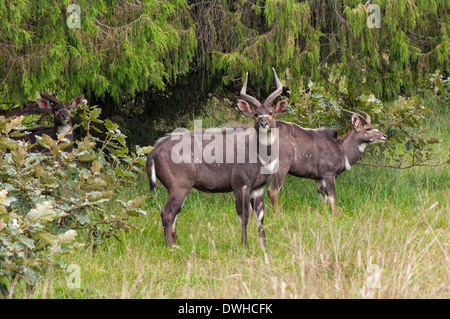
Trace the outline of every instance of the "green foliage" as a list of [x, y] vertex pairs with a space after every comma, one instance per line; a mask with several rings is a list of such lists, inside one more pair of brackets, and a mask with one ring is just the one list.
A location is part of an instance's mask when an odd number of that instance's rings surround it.
[[[311, 80], [333, 95], [355, 104], [359, 96], [371, 94], [383, 102], [394, 99], [399, 95], [408, 97], [428, 79], [430, 73], [445, 74], [449, 72], [449, 41], [448, 7], [445, 0], [378, 1], [364, 2], [352, 0], [314, 1], [278, 0], [158, 1], [154, 0], [107, 2], [77, 1], [80, 11], [80, 28], [68, 28], [68, 24], [73, 14], [65, 12], [71, 1], [0, 1], [0, 93], [5, 104], [21, 104], [41, 91], [55, 94], [61, 100], [67, 100], [83, 92], [91, 103], [100, 105], [105, 115], [119, 123], [134, 144], [149, 144], [172, 127], [183, 125], [184, 116], [204, 103], [208, 94], [222, 84], [233, 92], [241, 85], [245, 72], [249, 70], [257, 95], [265, 96], [273, 84], [272, 66], [276, 69], [285, 86], [289, 86], [291, 91], [306, 90]], [[370, 15], [367, 8], [372, 3], [380, 6], [381, 28], [369, 28], [367, 21]], [[138, 117], [140, 125], [134, 125]], [[182, 119], [179, 124], [173, 119]]]
[[0, 1], [0, 28], [2, 32], [0, 36], [0, 93], [8, 102], [21, 103], [27, 98], [32, 100], [38, 91], [55, 92], [61, 100], [72, 98], [81, 92], [91, 92], [96, 96], [102, 96], [107, 92], [116, 100], [120, 99], [122, 92], [126, 91], [132, 95], [137, 91], [144, 91], [152, 87], [160, 89], [164, 87], [164, 82], [176, 80], [177, 76], [186, 72], [195, 50], [195, 27], [185, 13], [187, 4], [185, 0], [158, 1], [146, 0], [134, 3], [123, 1], [118, 5], [114, 2], [80, 0], [75, 3], [79, 6], [80, 27], [69, 28], [72, 18], [79, 13], [65, 13], [71, 1], [63, 0], [54, 2], [45, 0], [35, 1]]
[[[216, 37], [223, 25], [237, 24], [239, 28], [227, 29], [229, 36], [234, 41], [222, 42], [218, 46], [210, 45], [212, 54], [212, 68], [225, 74], [223, 81], [227, 83], [232, 79], [243, 77], [245, 71], [250, 71], [252, 77], [262, 84], [262, 88], [268, 89], [273, 82], [271, 67], [275, 67], [280, 73], [285, 70], [288, 77], [288, 84], [292, 89], [305, 88], [311, 80], [330, 91], [336, 90], [337, 86], [344, 86], [350, 99], [357, 97], [370, 88], [378, 99], [391, 99], [401, 93], [411, 94], [413, 86], [419, 85], [426, 78], [428, 73], [438, 70], [450, 72], [448, 51], [450, 47], [448, 17], [448, 5], [446, 0], [410, 1], [379, 1], [363, 3], [359, 1], [348, 0], [301, 2], [290, 0], [242, 1], [231, 5], [228, 0], [205, 4], [209, 9], [211, 21], [216, 22], [216, 28], [209, 27], [203, 32], [202, 26], [198, 27], [197, 33], [213, 32]], [[380, 6], [381, 28], [370, 28], [367, 23], [370, 13], [367, 8], [371, 3]], [[222, 19], [215, 19], [213, 12], [220, 9], [234, 12]]]
[[[73, 153], [62, 152], [71, 142], [60, 135], [56, 141], [45, 135], [37, 141], [48, 149], [48, 153], [29, 153], [30, 145], [11, 139], [22, 134], [11, 130], [26, 122], [22, 117], [0, 120], [0, 294], [13, 294], [19, 280], [24, 279], [30, 285], [37, 283], [41, 270], [56, 265], [65, 268], [58, 256], [83, 245], [95, 248], [112, 237], [122, 242], [121, 232], [135, 227], [128, 219], [146, 214], [140, 207], [146, 197], [135, 194], [130, 200], [127, 188], [136, 189], [134, 182], [149, 148], [128, 149], [125, 136], [116, 124], [101, 117], [105, 113], [123, 126], [127, 123], [134, 141], [145, 138], [153, 140], [177, 126], [189, 126], [190, 115], [205, 117], [210, 121], [204, 127], [228, 125], [224, 118], [243, 124], [245, 118], [229, 109], [235, 98], [207, 101], [207, 110], [199, 114], [194, 106], [215, 87], [224, 83], [236, 94], [235, 86], [241, 86], [245, 72], [249, 71], [255, 94], [263, 97], [273, 84], [271, 68], [275, 67], [284, 84], [290, 86], [292, 102], [290, 112], [283, 118], [308, 127], [339, 126], [343, 133], [350, 129], [348, 116], [341, 114], [340, 109], [361, 109], [372, 115], [373, 124], [388, 135], [388, 142], [370, 151], [377, 166], [381, 157], [392, 167], [401, 168], [430, 164], [436, 157], [433, 146], [441, 140], [430, 134], [424, 124], [431, 110], [448, 110], [450, 83], [448, 78], [450, 41], [447, 0], [376, 1], [336, 0], [332, 1], [256, 0], [188, 1], [184, 0], [76, 1], [81, 13], [80, 28], [69, 28], [67, 24], [73, 16], [65, 12], [71, 1], [26, 0], [0, 1], [0, 93], [5, 104], [21, 104], [41, 91], [55, 94], [62, 101], [84, 92], [91, 100], [102, 101], [102, 109], [86, 106], [78, 110], [85, 136], [74, 143]], [[431, 178], [422, 172], [417, 174], [428, 188], [404, 210], [405, 197], [417, 190], [406, 186], [414, 174], [396, 174], [394, 179], [387, 173], [371, 176], [376, 187], [370, 191], [375, 209], [351, 213], [364, 217], [360, 228], [350, 219], [350, 230], [345, 238], [355, 238], [354, 229], [383, 229], [354, 244], [371, 242], [380, 233], [398, 235], [398, 215], [421, 209], [407, 220], [422, 219], [433, 212], [435, 198], [428, 196], [435, 188], [441, 190], [439, 201], [445, 205], [445, 175], [436, 172]], [[330, 222], [322, 223], [314, 230], [314, 222], [321, 221], [324, 215], [319, 213], [318, 219], [298, 224], [298, 216], [280, 227], [268, 226], [283, 237], [289, 234], [288, 248], [300, 255], [286, 255], [294, 268], [306, 267], [295, 262], [305, 260], [303, 243], [299, 246], [291, 225], [312, 230], [312, 240], [317, 240], [321, 260], [309, 259], [311, 269], [323, 269], [324, 279], [333, 271], [324, 260], [336, 260], [336, 278], [354, 277], [355, 270], [341, 272], [339, 266], [358, 264], [358, 252], [367, 248], [355, 246], [353, 258], [340, 260], [325, 248], [338, 246], [325, 240], [320, 230], [330, 229]], [[175, 288], [162, 287], [164, 280], [150, 283], [150, 287], [183, 295], [189, 286], [197, 284], [195, 274], [187, 274], [197, 261], [227, 259], [233, 242], [225, 242], [237, 233], [230, 223], [228, 231], [216, 233], [208, 222], [208, 231], [198, 231], [197, 223], [186, 223], [194, 249], [197, 241], [213, 254], [203, 255], [182, 253], [182, 261], [189, 254], [188, 268], [176, 260], [186, 278], [169, 278]], [[247, 273], [248, 262], [244, 257], [243, 269], [203, 267], [212, 271], [218, 279], [228, 283], [236, 273]], [[368, 4], [378, 4], [381, 9], [381, 28], [368, 28]], [[216, 197], [210, 202], [201, 200], [190, 204], [196, 211], [209, 216], [218, 206]], [[352, 205], [367, 208], [367, 186], [355, 197], [354, 181], [359, 175], [352, 170], [348, 185], [353, 199], [364, 198], [364, 205]], [[227, 256], [217, 259], [216, 246], [208, 232], [219, 235], [216, 241], [225, 243]], [[295, 294], [318, 282], [315, 276], [291, 290]], [[156, 216], [148, 216], [152, 234], [162, 230]], [[271, 277], [252, 287], [259, 291], [270, 291]], [[367, 224], [367, 214], [375, 216], [388, 227]], [[161, 237], [139, 246], [160, 249]], [[284, 266], [274, 270], [275, 275], [293, 273], [282, 268], [290, 263], [274, 261]], [[300, 199], [286, 201], [290, 210], [297, 212]], [[298, 186], [282, 188], [292, 192], [288, 198], [302, 194]], [[162, 279], [167, 277], [166, 266], [153, 269]], [[429, 224], [447, 225], [445, 218], [431, 218]], [[340, 219], [330, 236], [343, 233]], [[441, 271], [425, 275], [418, 288]], [[426, 238], [431, 227], [417, 233], [417, 238]], [[411, 226], [403, 223], [401, 227], [409, 237]], [[271, 262], [265, 250], [260, 264]], [[432, 263], [408, 268], [431, 269]], [[217, 286], [221, 294], [236, 291], [234, 286], [227, 291]], [[224, 226], [227, 212], [221, 211], [223, 222], [214, 227]], [[394, 244], [403, 242], [403, 236], [390, 239]], [[446, 206], [439, 204], [440, 214], [445, 217]], [[394, 270], [398, 260], [396, 255], [390, 259]], [[330, 285], [333, 290], [340, 285], [339, 280]], [[399, 179], [406, 185], [392, 187]], [[434, 239], [422, 251], [434, 253], [429, 247]], [[398, 202], [391, 207], [392, 194]], [[386, 216], [396, 217], [385, 224]], [[390, 183], [379, 183], [380, 176]], [[400, 255], [406, 246], [399, 244]], [[392, 214], [383, 214], [387, 206]], [[155, 196], [162, 204], [166, 199]], [[199, 203], [210, 207], [199, 209]], [[156, 260], [167, 260], [156, 254]], [[411, 277], [402, 273], [397, 278]], [[402, 290], [392, 296], [402, 296]]]
[[430, 77], [428, 84], [434, 86], [433, 90], [427, 89], [410, 97], [400, 96], [391, 102], [383, 102], [369, 92], [349, 101], [345, 99], [345, 94], [335, 95], [316, 83], [310, 83], [307, 90], [301, 90], [291, 93], [291, 108], [281, 118], [310, 128], [323, 127], [340, 127], [340, 136], [352, 129], [349, 116], [341, 113], [341, 109], [347, 109], [353, 111], [362, 110], [371, 115], [372, 124], [388, 136], [388, 141], [378, 148], [372, 150], [372, 155], [384, 160], [386, 166], [397, 168], [408, 168], [414, 166], [435, 165], [439, 155], [434, 152], [432, 145], [439, 143], [440, 139], [436, 136], [430, 136], [428, 129], [425, 124], [426, 119], [432, 111], [429, 105], [425, 105], [425, 101], [431, 100], [427, 95], [431, 92], [435, 92], [434, 101], [447, 105], [450, 96], [448, 87], [450, 79], [445, 80], [439, 74]]
[[[0, 2], [0, 27], [2, 31], [0, 50], [0, 91], [6, 102], [21, 103], [27, 98], [34, 98], [38, 91], [55, 92], [60, 99], [69, 98], [83, 91], [93, 97], [102, 98], [109, 95], [117, 104], [134, 97], [136, 92], [160, 92], [167, 84], [175, 82], [191, 70], [190, 76], [199, 71], [207, 78], [213, 76], [221, 79], [224, 84], [234, 83], [249, 70], [260, 85], [259, 89], [268, 89], [273, 82], [271, 67], [275, 67], [280, 74], [285, 71], [291, 88], [306, 87], [311, 80], [333, 91], [337, 83], [345, 87], [350, 98], [359, 96], [369, 87], [378, 99], [391, 98], [403, 92], [410, 93], [415, 86], [436, 70], [449, 72], [449, 43], [448, 8], [446, 0], [378, 1], [364, 3], [352, 0], [318, 1], [273, 0], [237, 1], [222, 0], [216, 1], [157, 0], [108, 2], [77, 1], [80, 11], [80, 28], [68, 28], [74, 14], [66, 12], [70, 1], [9, 1]], [[381, 28], [369, 28], [367, 24], [369, 3], [380, 6]]]
[[[34, 284], [43, 265], [66, 266], [56, 261], [55, 256], [69, 251], [86, 243], [96, 247], [112, 236], [117, 238], [117, 232], [135, 227], [129, 221], [129, 216], [140, 216], [146, 212], [139, 208], [145, 196], [137, 197], [128, 201], [120, 200], [124, 185], [132, 184], [145, 162], [144, 154], [149, 152], [150, 148], [137, 147], [136, 152], [130, 152], [125, 143], [125, 136], [118, 130], [118, 125], [108, 120], [103, 121], [99, 119], [100, 109], [83, 105], [81, 109], [82, 124], [87, 133], [83, 139], [75, 141], [73, 151], [69, 153], [62, 150], [71, 142], [60, 135], [56, 141], [44, 134], [38, 142], [49, 150], [44, 153], [29, 153], [30, 145], [14, 139], [11, 130], [22, 122], [23, 117], [9, 118], [0, 117], [0, 151], [2, 155], [0, 162], [0, 278], [5, 278], [14, 283], [23, 276], [29, 284]], [[114, 202], [119, 205], [120, 210], [111, 211], [109, 207]], [[102, 134], [102, 138], [92, 136], [92, 130]], [[11, 284], [10, 288], [13, 292], [15, 284]]]

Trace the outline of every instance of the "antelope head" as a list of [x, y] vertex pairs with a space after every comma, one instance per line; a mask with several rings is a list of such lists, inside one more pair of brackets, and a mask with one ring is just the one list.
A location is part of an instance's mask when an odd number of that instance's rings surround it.
[[381, 143], [387, 141], [387, 136], [382, 132], [381, 132], [372, 125], [371, 124], [371, 116], [361, 110], [357, 110], [360, 114], [346, 110], [342, 110], [352, 115], [351, 122], [352, 120], [352, 125], [354, 130], [358, 136], [361, 143], [367, 144], [376, 143]]
[[238, 100], [238, 108], [246, 115], [254, 117], [255, 121], [255, 128], [257, 131], [261, 130], [268, 131], [272, 128], [276, 128], [275, 116], [285, 111], [288, 106], [288, 102], [284, 100], [279, 101], [274, 107], [273, 102], [282, 92], [283, 88], [281, 83], [277, 76], [274, 68], [272, 68], [277, 86], [277, 89], [269, 95], [263, 103], [259, 102], [256, 98], [251, 96], [246, 93], [248, 80], [248, 72], [246, 75], [245, 81], [240, 93], [241, 99]]

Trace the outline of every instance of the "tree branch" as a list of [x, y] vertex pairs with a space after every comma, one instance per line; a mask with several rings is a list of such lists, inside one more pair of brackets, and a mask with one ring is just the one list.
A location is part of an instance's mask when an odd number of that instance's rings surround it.
[[10, 117], [24, 115], [37, 114], [41, 114], [45, 113], [45, 111], [38, 107], [37, 103], [33, 101], [28, 101], [26, 106], [23, 108], [19, 107], [8, 110], [8, 111], [5, 115], [6, 118]]
[[350, 25], [349, 24], [339, 13], [337, 9], [337, 2], [338, 1], [334, 0], [334, 10], [337, 16], [341, 21], [341, 22], [345, 24], [348, 29], [352, 30]]
[[442, 151], [437, 154], [433, 157], [422, 160], [417, 161], [419, 162], [414, 162], [414, 160], [406, 166], [402, 166], [402, 162], [398, 165], [388, 165], [378, 164], [366, 163], [358, 161], [355, 163], [367, 166], [380, 167], [384, 167], [398, 169], [406, 169], [411, 168], [416, 166], [419, 167], [424, 166], [433, 167], [437, 167], [442, 166], [450, 162], [450, 159], [447, 160], [439, 163], [429, 163], [437, 159], [445, 151], [450, 147], [450, 145], [448, 145], [444, 147]]
[[135, 20], [127, 24], [122, 26], [112, 27], [102, 23], [97, 19], [95, 19], [95, 24], [99, 26], [104, 27], [109, 30], [121, 30], [126, 29], [134, 24], [143, 18], [150, 20], [150, 19], [147, 14], [142, 14]]

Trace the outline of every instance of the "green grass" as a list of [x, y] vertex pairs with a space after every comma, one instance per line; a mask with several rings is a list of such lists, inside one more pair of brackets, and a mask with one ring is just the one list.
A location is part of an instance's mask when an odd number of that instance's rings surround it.
[[[148, 194], [143, 207], [149, 214], [134, 220], [137, 229], [121, 234], [121, 243], [111, 238], [92, 255], [91, 249], [80, 249], [62, 257], [66, 263], [79, 265], [81, 272], [81, 289], [69, 288], [66, 282], [68, 275], [60, 270], [44, 273], [42, 280], [27, 294], [23, 285], [17, 288], [15, 297], [48, 298], [450, 298], [449, 221], [450, 176], [448, 166], [415, 168], [403, 170], [357, 165], [337, 178], [336, 186], [338, 199], [339, 217], [335, 218], [328, 207], [324, 208], [317, 195], [314, 182], [289, 176], [280, 193], [280, 202], [284, 215], [275, 215], [265, 194], [267, 248], [259, 245], [254, 217], [249, 223], [249, 248], [240, 245], [240, 229], [232, 194], [209, 194], [191, 191], [177, 220], [178, 245], [170, 248], [165, 246], [160, 211], [168, 197], [165, 188], [158, 181], [156, 190], [149, 194], [147, 178], [142, 176], [137, 187], [129, 188], [129, 196]], [[449, 116], [445, 112], [433, 131], [442, 138], [438, 148], [443, 149], [449, 144]], [[428, 124], [432, 125], [439, 119], [433, 118]]]

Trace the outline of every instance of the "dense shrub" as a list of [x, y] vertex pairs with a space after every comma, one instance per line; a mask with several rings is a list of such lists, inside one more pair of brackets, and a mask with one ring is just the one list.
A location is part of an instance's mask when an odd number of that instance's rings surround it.
[[[450, 94], [450, 79], [437, 74], [430, 77], [423, 90], [417, 90], [416, 94], [409, 97], [398, 96], [395, 100], [384, 102], [378, 99], [369, 91], [349, 100], [344, 88], [340, 95], [331, 93], [316, 83], [311, 83], [307, 89], [291, 93], [291, 102], [289, 110], [282, 118], [309, 128], [322, 127], [340, 127], [340, 137], [351, 129], [350, 116], [340, 110], [345, 109], [352, 111], [362, 110], [371, 115], [372, 123], [379, 129], [387, 134], [388, 140], [382, 147], [370, 148], [371, 155], [385, 160], [382, 165], [397, 168], [405, 168], [424, 165], [436, 165], [439, 155], [435, 153], [430, 145], [439, 143], [438, 137], [430, 135], [424, 122], [440, 104], [447, 106]], [[429, 101], [434, 101], [434, 105], [430, 105]]]
[[[139, 197], [124, 202], [120, 198], [124, 183], [133, 183], [135, 177], [141, 170], [140, 165], [145, 165], [144, 153], [150, 152], [150, 148], [136, 147], [136, 152], [130, 152], [125, 143], [125, 137], [114, 123], [108, 120], [103, 121], [99, 119], [100, 109], [83, 105], [81, 111], [82, 125], [86, 134], [84, 138], [74, 142], [73, 152], [62, 151], [71, 142], [61, 134], [56, 141], [45, 135], [39, 139], [39, 143], [49, 150], [44, 153], [29, 153], [31, 145], [12, 138], [21, 134], [21, 130], [13, 131], [23, 121], [23, 117], [11, 118], [0, 117], [0, 282], [3, 292], [11, 295], [18, 280], [25, 278], [27, 284], [32, 285], [38, 280], [39, 270], [47, 265], [65, 267], [63, 263], [58, 262], [55, 256], [83, 245], [90, 245], [94, 248], [110, 237], [117, 237], [116, 233], [133, 227], [129, 220], [129, 216], [138, 216], [146, 212], [138, 208], [145, 197]], [[107, 204], [114, 201], [120, 204], [122, 211], [110, 211]]]

